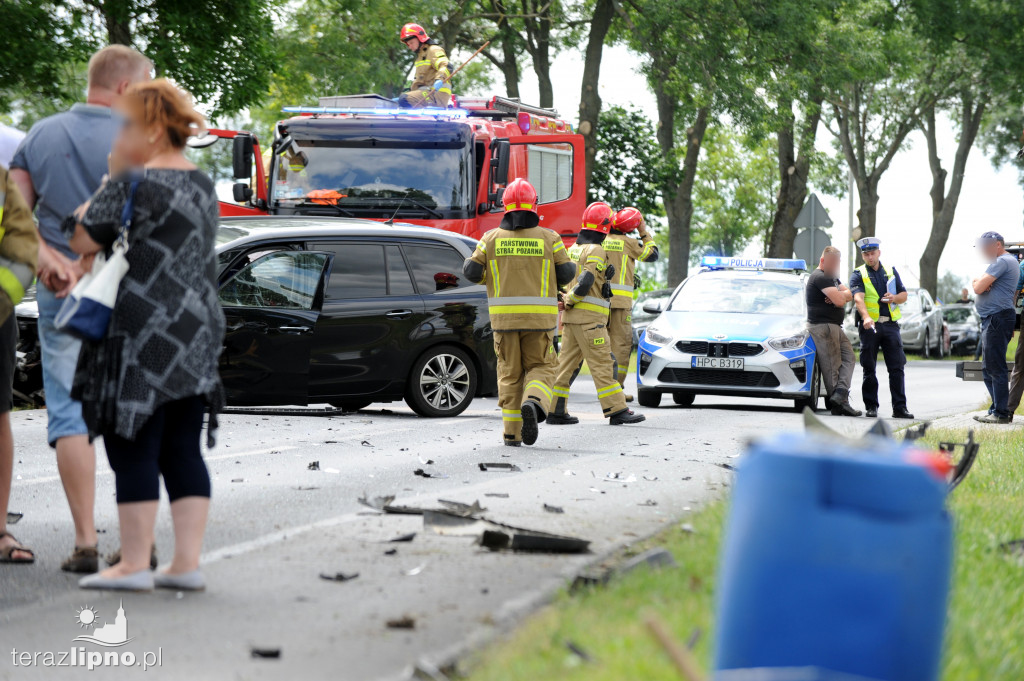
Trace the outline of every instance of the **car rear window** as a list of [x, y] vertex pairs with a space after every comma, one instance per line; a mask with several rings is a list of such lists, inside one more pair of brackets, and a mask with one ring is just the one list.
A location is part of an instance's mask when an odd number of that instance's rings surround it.
[[403, 249], [409, 262], [415, 282], [420, 293], [424, 294], [473, 285], [461, 275], [464, 258], [458, 251], [449, 246], [441, 244], [433, 245], [405, 243]]

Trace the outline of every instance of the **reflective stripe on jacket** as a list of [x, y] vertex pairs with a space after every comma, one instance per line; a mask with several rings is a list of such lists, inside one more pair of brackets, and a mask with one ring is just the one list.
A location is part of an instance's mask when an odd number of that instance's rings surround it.
[[615, 267], [615, 276], [609, 280], [613, 295], [611, 302], [611, 308], [631, 308], [633, 303], [634, 281], [635, 267], [637, 260], [644, 261], [651, 259], [651, 254], [656, 252], [657, 248], [650, 236], [642, 243], [635, 238], [628, 235], [612, 231], [605, 239], [603, 246], [609, 263]]
[[471, 259], [483, 266], [488, 293], [491, 325], [495, 331], [547, 331], [556, 329], [558, 320], [557, 289], [555, 266], [567, 262], [569, 258], [560, 237], [554, 231], [540, 227], [511, 230], [497, 228], [487, 232], [479, 242]]
[[[442, 46], [434, 44], [424, 44], [417, 50], [414, 75], [410, 85], [410, 90], [427, 89], [432, 89], [435, 80], [450, 78], [449, 61]], [[451, 83], [446, 81], [438, 92], [451, 94]]]
[[[880, 314], [880, 306], [879, 304], [880, 294], [875, 288], [865, 264], [860, 266], [857, 270], [861, 273], [862, 281], [864, 286], [865, 306], [869, 315], [873, 321], [878, 321]], [[890, 320], [895, 321], [901, 320], [901, 313], [898, 305], [894, 303], [888, 304], [890, 315]], [[887, 282], [894, 280], [894, 275], [892, 269], [883, 264], [882, 266], [885, 270]]]
[[[563, 318], [563, 324], [607, 323], [610, 311], [611, 303], [602, 297], [601, 290], [606, 280], [605, 272], [608, 264], [607, 254], [600, 244], [582, 244], [576, 243], [569, 251], [571, 259], [577, 263], [577, 276], [567, 287], [569, 293], [565, 296], [566, 308]], [[580, 277], [586, 270], [594, 274], [594, 281], [589, 291], [583, 296], [577, 296], [573, 291]]]

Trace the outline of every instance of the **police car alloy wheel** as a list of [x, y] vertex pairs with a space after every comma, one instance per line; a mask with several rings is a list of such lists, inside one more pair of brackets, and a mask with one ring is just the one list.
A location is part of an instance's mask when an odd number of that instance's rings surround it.
[[477, 388], [477, 373], [473, 362], [465, 351], [457, 347], [445, 345], [429, 349], [414, 363], [407, 382], [406, 401], [410, 408], [423, 417], [450, 417], [462, 413], [471, 403]]

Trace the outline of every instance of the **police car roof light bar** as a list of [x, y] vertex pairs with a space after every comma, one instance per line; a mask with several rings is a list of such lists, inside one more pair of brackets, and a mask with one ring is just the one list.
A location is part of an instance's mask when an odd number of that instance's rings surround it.
[[320, 115], [359, 115], [394, 118], [398, 117], [447, 118], [466, 118], [470, 112], [463, 109], [445, 109], [432, 107], [412, 109], [359, 108], [339, 107], [319, 107], [297, 106], [287, 106], [282, 109], [286, 113]]
[[762, 258], [742, 258], [722, 256], [704, 256], [701, 261], [701, 266], [710, 269], [737, 269], [790, 271], [795, 270], [807, 270], [806, 262], [802, 259]]

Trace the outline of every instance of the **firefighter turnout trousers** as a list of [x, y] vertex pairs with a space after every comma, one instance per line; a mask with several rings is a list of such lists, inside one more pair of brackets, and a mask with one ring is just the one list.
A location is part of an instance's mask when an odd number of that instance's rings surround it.
[[435, 90], [430, 87], [405, 92], [400, 95], [400, 102], [401, 106], [409, 108], [417, 108], [430, 107], [447, 108], [451, 100], [451, 95], [450, 90]]
[[627, 408], [623, 391], [619, 382], [616, 358], [611, 349], [611, 342], [606, 324], [598, 322], [579, 324], [565, 323], [562, 328], [562, 338], [557, 375], [553, 389], [554, 399], [552, 413], [566, 416], [570, 387], [578, 375], [584, 361], [586, 361], [596, 388], [603, 414], [606, 418]]
[[632, 353], [632, 341], [631, 308], [620, 308], [612, 307], [610, 311], [608, 329], [612, 352], [617, 361], [617, 373], [619, 385], [623, 387], [628, 374], [630, 358]]
[[528, 402], [538, 405], [544, 414], [548, 414], [553, 393], [551, 387], [559, 364], [553, 346], [554, 331], [502, 331], [494, 333], [494, 341], [497, 358], [498, 401], [503, 421], [503, 436], [506, 441], [520, 442], [522, 429], [521, 407]]

